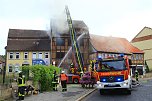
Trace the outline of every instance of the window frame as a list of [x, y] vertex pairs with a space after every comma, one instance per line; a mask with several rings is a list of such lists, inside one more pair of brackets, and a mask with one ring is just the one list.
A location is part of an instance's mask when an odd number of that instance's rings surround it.
[[[13, 65], [10, 65], [8, 66], [9, 68], [8, 68], [8, 72], [11, 73], [13, 72]], [[10, 68], [11, 67], [11, 69]], [[10, 70], [11, 70], [11, 71]]]
[[[37, 54], [38, 53], [34, 52], [32, 54], [32, 59], [36, 59], [37, 58]], [[34, 56], [35, 56], [35, 57], [34, 58]]]
[[[29, 57], [29, 56], [28, 52], [24, 52], [24, 60], [25, 59], [28, 59]], [[26, 58], [25, 57], [26, 55], [28, 57]]]
[[[14, 58], [14, 53], [13, 52], [9, 52], [9, 59], [15, 59]], [[11, 57], [12, 55], [12, 58]]]
[[15, 58], [16, 59], [20, 59], [20, 52], [16, 52], [15, 55], [16, 53]]
[[43, 53], [42, 52], [38, 52], [38, 57], [39, 59], [43, 59]]
[[[48, 59], [49, 57], [49, 52], [45, 52], [45, 59]], [[47, 56], [47, 57], [46, 58], [46, 56]]]

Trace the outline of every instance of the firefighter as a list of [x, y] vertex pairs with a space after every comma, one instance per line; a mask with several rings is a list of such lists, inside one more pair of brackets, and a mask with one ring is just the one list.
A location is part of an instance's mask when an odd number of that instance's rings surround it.
[[67, 91], [67, 83], [66, 85], [67, 81], [67, 76], [64, 72], [63, 70], [60, 75], [60, 79], [62, 88], [62, 92]]
[[18, 84], [18, 93], [19, 99], [16, 101], [24, 100], [24, 99], [25, 93], [24, 95], [25, 91], [25, 76], [21, 74], [23, 73], [21, 72], [19, 73]]
[[58, 78], [57, 77], [56, 71], [54, 71], [53, 76], [52, 82], [53, 86], [53, 90], [56, 91], [57, 91]]
[[137, 68], [135, 71], [135, 78], [137, 82], [139, 81], [138, 77], [139, 75], [138, 70], [137, 72]]

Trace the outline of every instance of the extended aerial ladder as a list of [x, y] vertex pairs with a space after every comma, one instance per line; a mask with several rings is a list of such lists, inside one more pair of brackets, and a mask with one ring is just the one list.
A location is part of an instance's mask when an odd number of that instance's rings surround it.
[[67, 20], [69, 28], [71, 39], [72, 47], [76, 57], [78, 63], [79, 69], [80, 67], [80, 72], [83, 73], [83, 69], [84, 65], [82, 55], [81, 55], [77, 40], [76, 35], [75, 29], [74, 29], [72, 21], [68, 7], [67, 6], [65, 7], [67, 18]]

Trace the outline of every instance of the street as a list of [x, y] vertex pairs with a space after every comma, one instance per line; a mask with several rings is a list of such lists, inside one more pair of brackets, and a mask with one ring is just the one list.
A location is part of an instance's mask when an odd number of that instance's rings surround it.
[[93, 92], [93, 93], [89, 95], [84, 99], [81, 101], [152, 101], [152, 78], [151, 80], [147, 80], [141, 81], [141, 85], [140, 85], [137, 87], [133, 88], [132, 93], [131, 95], [128, 95], [123, 92], [114, 91], [110, 92], [106, 92], [104, 95], [100, 95], [99, 91], [97, 90]]

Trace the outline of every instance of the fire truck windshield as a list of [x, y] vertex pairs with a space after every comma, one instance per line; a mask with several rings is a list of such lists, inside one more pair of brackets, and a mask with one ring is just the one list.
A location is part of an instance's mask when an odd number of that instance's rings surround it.
[[125, 65], [125, 61], [123, 60], [110, 60], [108, 61], [101, 61], [99, 62], [99, 66], [97, 70], [98, 72], [103, 71], [115, 71], [126, 70], [127, 69]]

